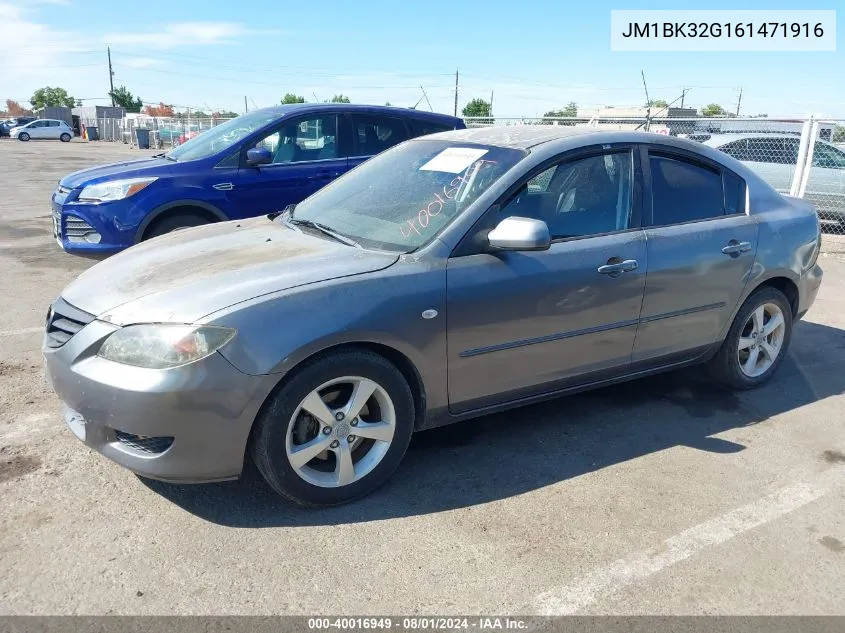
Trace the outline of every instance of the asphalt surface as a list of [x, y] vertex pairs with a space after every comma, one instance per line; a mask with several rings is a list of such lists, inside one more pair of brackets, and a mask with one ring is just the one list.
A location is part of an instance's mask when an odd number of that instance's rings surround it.
[[639, 614], [845, 614], [845, 261], [834, 255], [821, 258], [826, 275], [816, 306], [796, 328], [789, 357], [769, 386], [751, 393], [727, 393], [702, 382], [695, 371], [660, 376], [420, 434], [391, 483], [370, 498], [345, 507], [319, 511], [299, 509], [275, 497], [251, 468], [239, 482], [191, 487], [145, 482], [86, 448], [62, 425], [58, 401], [43, 379], [40, 346], [46, 307], [90, 261], [61, 253], [51, 237], [48, 200], [58, 178], [84, 166], [150, 153], [106, 143], [15, 142], [0, 140], [0, 604], [0, 614], [495, 614], [568, 613]]

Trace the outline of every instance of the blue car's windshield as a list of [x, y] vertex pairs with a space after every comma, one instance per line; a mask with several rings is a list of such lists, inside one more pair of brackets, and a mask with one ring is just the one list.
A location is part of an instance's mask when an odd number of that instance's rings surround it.
[[365, 247], [402, 252], [413, 251], [432, 239], [455, 217], [465, 209], [527, 153], [521, 150], [453, 141], [416, 139], [381, 153], [319, 191], [295, 207], [292, 220], [316, 222], [356, 241]]
[[210, 156], [230, 146], [280, 117], [279, 113], [257, 110], [232, 119], [201, 134], [166, 153], [166, 157], [180, 161], [199, 160]]

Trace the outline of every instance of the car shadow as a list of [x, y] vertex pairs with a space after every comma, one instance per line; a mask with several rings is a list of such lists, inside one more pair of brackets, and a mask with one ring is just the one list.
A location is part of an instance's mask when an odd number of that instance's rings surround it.
[[274, 494], [250, 462], [239, 481], [191, 486], [144, 480], [145, 485], [187, 511], [210, 522], [233, 527], [307, 526], [372, 521], [450, 510], [508, 498], [671, 447], [686, 446], [713, 453], [730, 454], [745, 450], [743, 445], [712, 437], [726, 430], [753, 425], [772, 417], [845, 391], [845, 330], [802, 321], [795, 329], [792, 348], [773, 380], [760, 390], [739, 393], [727, 391], [702, 380], [699, 368], [663, 374], [415, 434], [401, 467], [387, 485], [366, 498], [344, 506], [324, 509], [302, 509]]

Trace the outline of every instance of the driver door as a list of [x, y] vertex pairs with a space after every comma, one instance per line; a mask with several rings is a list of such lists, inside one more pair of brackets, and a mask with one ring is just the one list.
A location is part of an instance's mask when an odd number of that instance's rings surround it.
[[450, 411], [458, 413], [489, 406], [624, 372], [630, 364], [644, 293], [646, 270], [646, 241], [640, 226], [640, 195], [638, 158], [630, 145], [566, 155], [537, 172], [500, 206], [494, 206], [482, 220], [483, 231], [509, 216], [520, 216], [543, 220], [549, 226], [552, 242], [548, 251], [461, 252], [461, 245], [447, 263], [448, 390]]
[[[286, 206], [300, 202], [348, 170], [348, 153], [345, 148], [346, 131], [344, 127], [344, 118], [332, 113], [321, 113], [286, 120], [256, 142], [243, 147], [237, 181], [230, 196], [240, 217], [257, 215], [283, 210]], [[250, 167], [246, 162], [246, 151], [253, 147], [267, 148], [272, 157], [272, 163]]]

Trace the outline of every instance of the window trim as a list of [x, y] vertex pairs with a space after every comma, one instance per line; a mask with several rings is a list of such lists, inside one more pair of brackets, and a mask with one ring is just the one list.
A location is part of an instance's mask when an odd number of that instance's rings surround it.
[[365, 155], [355, 153], [358, 151], [359, 143], [354, 121], [355, 117], [363, 117], [392, 119], [400, 121], [404, 127], [407, 138], [390, 147], [394, 147], [399, 144], [417, 137], [409, 124], [408, 118], [397, 114], [388, 114], [384, 115], [376, 113], [362, 112], [349, 112], [345, 114], [348, 121], [351, 141], [349, 152], [349, 158], [360, 159], [368, 159], [378, 154], [371, 154]]
[[504, 192], [479, 218], [471, 228], [467, 231], [453, 250], [450, 257], [460, 257], [479, 254], [486, 252], [479, 245], [479, 235], [487, 233], [495, 227], [490, 225], [491, 218], [515, 197], [519, 191], [533, 178], [553, 166], [586, 158], [612, 153], [629, 152], [632, 160], [631, 218], [629, 227], [621, 230], [580, 236], [563, 237], [550, 240], [552, 245], [561, 243], [627, 233], [641, 230], [643, 226], [644, 198], [642, 159], [636, 143], [625, 142], [587, 146], [567, 151], [545, 160], [530, 170]]
[[[342, 131], [341, 127], [344, 117], [342, 112], [333, 110], [326, 112], [314, 112], [297, 116], [287, 117], [262, 131], [258, 131], [247, 140], [243, 141], [239, 151], [240, 157], [238, 168], [249, 169], [259, 168], [264, 169], [326, 163], [341, 160], [345, 161], [348, 157], [343, 155], [341, 140]], [[248, 166], [246, 157], [248, 150], [254, 147], [259, 142], [271, 135], [280, 132], [285, 126], [316, 118], [323, 118], [330, 115], [335, 116], [337, 133], [336, 138], [337, 156], [331, 158], [282, 163], [270, 163], [258, 166]], [[228, 153], [218, 164], [229, 157]], [[232, 168], [224, 166], [223, 168]]]
[[[721, 164], [697, 153], [683, 149], [659, 145], [641, 144], [640, 149], [640, 159], [643, 177], [643, 208], [642, 225], [644, 229], [650, 229], [716, 221], [724, 219], [750, 215], [748, 201], [748, 185], [745, 178]], [[652, 176], [650, 162], [651, 155], [656, 155], [701, 167], [717, 172], [720, 178], [722, 193], [722, 214], [711, 217], [664, 224], [655, 224], [653, 213], [653, 195]], [[743, 182], [745, 194], [744, 203], [744, 212], [726, 214], [725, 199], [725, 171], [731, 174]]]

